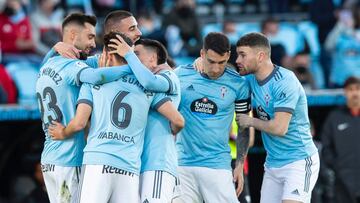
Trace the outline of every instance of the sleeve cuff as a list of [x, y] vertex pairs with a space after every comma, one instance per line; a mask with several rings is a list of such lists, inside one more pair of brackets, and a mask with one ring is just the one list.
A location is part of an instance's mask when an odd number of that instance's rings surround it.
[[80, 77], [82, 70], [83, 72], [86, 68], [87, 69], [91, 67], [86, 67], [82, 69], [77, 73], [76, 80], [76, 85], [79, 86], [81, 85]]
[[162, 76], [168, 81], [169, 85], [169, 90], [165, 93], [171, 94], [175, 94], [174, 91], [173, 83], [172, 82], [168, 75], [167, 75], [164, 73], [162, 73], [158, 74]]
[[93, 102], [89, 100], [85, 99], [80, 99], [80, 101], [79, 99], [77, 103], [78, 105], [82, 103], [85, 104], [89, 105], [92, 109], [93, 107]]
[[166, 97], [164, 98], [157, 103], [155, 104], [154, 109], [156, 109], [156, 110], [162, 106], [162, 105], [168, 101], [173, 101], [168, 97]]
[[292, 114], [294, 113], [294, 109], [286, 107], [276, 107], [275, 110], [275, 112], [286, 112]]

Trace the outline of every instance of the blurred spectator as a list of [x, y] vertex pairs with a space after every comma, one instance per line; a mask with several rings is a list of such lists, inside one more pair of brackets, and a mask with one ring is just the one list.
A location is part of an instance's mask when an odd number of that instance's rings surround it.
[[[320, 165], [319, 177], [318, 179], [313, 190], [312, 195], [311, 202], [314, 203], [335, 203], [334, 196], [335, 195], [334, 190], [334, 172], [322, 161], [321, 160]], [[314, 123], [310, 119], [311, 129], [311, 134], [313, 138], [315, 144], [319, 152], [319, 154], [321, 154], [323, 146], [315, 129]]]
[[[2, 90], [2, 102], [5, 103], [11, 104], [12, 103], [16, 103], [17, 99], [17, 90], [15, 85], [11, 77], [6, 70], [4, 66], [0, 64], [0, 87]], [[4, 98], [5, 100], [5, 101], [3, 100]]]
[[360, 141], [359, 131], [360, 133], [360, 79], [355, 77], [350, 77], [345, 81], [344, 90], [346, 101], [346, 106], [340, 108], [330, 113], [324, 124], [321, 137], [323, 146], [322, 154], [323, 160], [335, 173], [335, 195], [338, 203], [360, 203], [360, 149], [359, 145]]
[[34, 190], [32, 190], [30, 194], [26, 196], [22, 202], [20, 203], [49, 203], [48, 195], [47, 194], [45, 184], [43, 178], [41, 167], [41, 165], [39, 162], [35, 164], [34, 177], [35, 183], [36, 181], [36, 186]]
[[142, 9], [139, 13], [137, 18], [138, 26], [140, 30], [142, 33], [143, 38], [147, 38], [156, 40], [162, 43], [162, 44], [166, 44], [165, 35], [164, 37], [165, 33], [164, 31], [161, 27], [161, 23], [159, 19], [155, 16], [155, 14], [147, 9]]
[[231, 47], [230, 58], [228, 62], [229, 63], [235, 67], [234, 69], [237, 71], [236, 60], [237, 56], [236, 49], [236, 43], [239, 38], [239, 34], [237, 32], [236, 27], [236, 23], [233, 21], [226, 20], [223, 24], [222, 31], [228, 38], [231, 44]]
[[71, 13], [76, 12], [82, 12], [87, 14], [91, 14], [93, 13], [92, 8], [91, 1], [89, 0], [61, 0], [61, 5], [63, 9], [64, 7], [65, 12], [65, 16]]
[[163, 27], [165, 31], [165, 37], [167, 41], [167, 47], [170, 55], [174, 57], [179, 56], [198, 56], [202, 45], [200, 31], [200, 25], [197, 17], [195, 11], [195, 4], [194, 0], [177, 0], [174, 8], [170, 12], [163, 17]]
[[[40, 62], [40, 58], [36, 58], [33, 54], [34, 54], [34, 42], [32, 38], [31, 26], [29, 18], [22, 7], [21, 0], [6, 0], [5, 7], [0, 15], [0, 39], [2, 54], [2, 63], [7, 63], [13, 61], [18, 61], [24, 59], [29, 61]], [[24, 55], [29, 54], [31, 55]]]
[[292, 60], [291, 66], [290, 66], [293, 71], [301, 83], [305, 90], [311, 90], [316, 89], [316, 84], [315, 86], [314, 80], [312, 74], [310, 70], [310, 57], [309, 53], [303, 52], [301, 52], [294, 56], [294, 57]]
[[285, 47], [281, 42], [275, 41], [279, 32], [279, 21], [271, 17], [264, 20], [261, 24], [261, 31], [269, 40], [271, 44], [271, 59], [274, 64], [286, 67], [289, 67], [290, 62], [291, 58], [287, 55], [285, 48]]
[[236, 23], [233, 21], [226, 20], [223, 24], [222, 32], [227, 36], [230, 41], [231, 45], [236, 45], [236, 43], [239, 38], [239, 34], [237, 32], [236, 27]]
[[309, 10], [311, 20], [318, 28], [318, 39], [321, 47], [320, 54], [320, 63], [323, 70], [325, 86], [328, 87], [330, 86], [329, 83], [331, 64], [331, 56], [324, 47], [324, 44], [328, 34], [334, 26], [336, 22], [336, 13], [339, 7], [341, 7], [343, 0], [333, 1], [335, 0], [311, 0]]
[[111, 12], [112, 11], [122, 9], [126, 9], [126, 2], [128, 1], [118, 0], [89, 0], [90, 3], [91, 1], [91, 5], [95, 16], [96, 16], [99, 18], [105, 18], [107, 14]]
[[331, 85], [335, 87], [342, 87], [346, 79], [351, 76], [360, 76], [360, 10], [360, 6], [356, 5], [352, 10], [344, 9], [339, 14], [339, 19], [335, 27], [329, 34], [326, 40], [325, 45], [326, 50], [330, 52], [333, 59], [331, 64], [330, 81]]
[[35, 48], [37, 52], [41, 55], [45, 55], [58, 41], [61, 41], [61, 24], [64, 16], [64, 12], [62, 8], [58, 7], [59, 0], [37, 0], [38, 4], [36, 4], [35, 12], [31, 13], [30, 17], [33, 29], [33, 36], [35, 44]]

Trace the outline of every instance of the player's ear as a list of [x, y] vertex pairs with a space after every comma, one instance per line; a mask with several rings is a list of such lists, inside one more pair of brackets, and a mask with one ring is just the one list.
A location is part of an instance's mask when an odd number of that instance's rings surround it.
[[111, 54], [108, 52], [107, 51], [106, 58], [106, 66], [112, 66], [114, 64], [115, 60], [115, 54]]
[[201, 48], [200, 53], [201, 58], [205, 59], [203, 58], [205, 58], [206, 50], [202, 49]]
[[156, 53], [153, 53], [151, 57], [151, 63], [156, 64], [157, 66], [158, 58], [158, 57]]
[[263, 51], [259, 51], [258, 54], [258, 61], [260, 62], [264, 61], [266, 57], [266, 53]]

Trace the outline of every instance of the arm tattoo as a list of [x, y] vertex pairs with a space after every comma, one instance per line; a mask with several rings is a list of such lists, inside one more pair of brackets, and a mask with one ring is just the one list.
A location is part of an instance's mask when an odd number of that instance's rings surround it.
[[249, 131], [250, 133], [249, 128], [242, 130], [239, 127], [238, 134], [236, 139], [237, 155], [237, 163], [244, 163], [245, 158], [247, 154], [249, 146], [249, 137], [250, 139]]

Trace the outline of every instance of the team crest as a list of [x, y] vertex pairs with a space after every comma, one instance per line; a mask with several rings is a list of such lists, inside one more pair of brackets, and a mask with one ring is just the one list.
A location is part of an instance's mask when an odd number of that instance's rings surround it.
[[267, 108], [269, 106], [269, 102], [271, 98], [270, 98], [269, 94], [266, 94], [264, 98], [264, 99], [266, 103]]
[[226, 92], [227, 94], [227, 88], [224, 86], [223, 85], [220, 89], [222, 99], [223, 97], [224, 99]]

